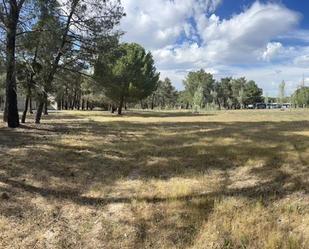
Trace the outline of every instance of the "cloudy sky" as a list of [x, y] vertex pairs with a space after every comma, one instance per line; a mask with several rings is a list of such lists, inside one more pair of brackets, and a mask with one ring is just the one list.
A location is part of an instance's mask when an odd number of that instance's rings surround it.
[[257, 82], [269, 96], [276, 96], [279, 83], [285, 79], [287, 86], [287, 92], [291, 93], [301, 82], [304, 74], [307, 85], [309, 85], [309, 0], [278, 0], [266, 1], [242, 0], [122, 0], [127, 16], [122, 20], [121, 29], [127, 31], [122, 40], [129, 42], [137, 42], [153, 53], [157, 66], [162, 78], [169, 77], [178, 90], [183, 88], [182, 81], [189, 71], [196, 70], [202, 68], [211, 73], [218, 79], [227, 76], [239, 77], [244, 76]]

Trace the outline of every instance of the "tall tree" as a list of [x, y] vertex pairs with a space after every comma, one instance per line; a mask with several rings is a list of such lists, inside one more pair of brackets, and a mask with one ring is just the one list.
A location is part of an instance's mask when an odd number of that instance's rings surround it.
[[232, 102], [232, 106], [234, 109], [238, 109], [243, 107], [244, 103], [244, 89], [247, 82], [245, 78], [243, 76], [242, 78], [234, 79], [231, 82], [232, 97], [231, 95], [230, 98]]
[[10, 128], [15, 128], [19, 126], [19, 119], [17, 103], [17, 98], [16, 75], [16, 61], [15, 57], [16, 49], [16, 42], [17, 30], [20, 17], [20, 13], [23, 6], [26, 0], [9, 0], [7, 1], [3, 1], [0, 4], [0, 20], [2, 24], [6, 31], [6, 102], [5, 113], [4, 118]]
[[245, 105], [253, 104], [258, 103], [264, 102], [263, 101], [263, 96], [262, 98], [263, 92], [263, 90], [257, 86], [256, 82], [255, 82], [251, 80], [247, 82], [246, 83], [244, 89], [245, 100], [244, 101]]
[[178, 103], [181, 107], [182, 108], [189, 109], [190, 107], [191, 96], [188, 95], [190, 94], [186, 91], [181, 91], [179, 92], [178, 93], [178, 97], [177, 101]]
[[107, 97], [117, 104], [118, 108], [118, 114], [121, 114], [124, 102], [133, 102], [148, 97], [156, 88], [158, 82], [159, 76], [157, 72], [150, 52], [146, 52], [144, 48], [139, 45], [134, 43], [130, 44], [125, 43], [116, 48], [110, 53], [103, 53], [100, 55], [95, 67], [95, 76], [99, 84]]
[[110, 0], [103, 1], [99, 0], [64, 0], [58, 10], [58, 14], [62, 23], [59, 38], [56, 49], [57, 51], [50, 62], [50, 66], [44, 75], [43, 79], [44, 83], [44, 87], [40, 97], [36, 117], [36, 123], [40, 123], [43, 108], [47, 95], [51, 88], [56, 74], [59, 69], [74, 70], [70, 67], [77, 61], [90, 65], [97, 52], [96, 48], [99, 48], [99, 41], [112, 35], [119, 35], [117, 34], [111, 34], [115, 25], [117, 25], [124, 14], [119, 0], [114, 1]]
[[205, 70], [201, 69], [201, 70], [194, 72], [189, 72], [189, 73], [184, 81], [185, 91], [187, 91], [189, 96], [190, 96], [190, 103], [193, 104], [194, 95], [199, 87], [203, 88], [204, 104], [208, 103], [212, 103], [212, 97], [211, 93], [213, 89], [215, 81], [212, 74], [205, 72]]
[[282, 81], [279, 85], [278, 101], [280, 104], [283, 104], [285, 99], [285, 85], [286, 87], [285, 81]]
[[156, 89], [152, 94], [147, 100], [147, 102], [150, 102], [151, 110], [155, 107], [165, 108], [170, 107], [174, 107], [177, 101], [178, 94], [170, 79], [166, 78], [162, 81], [161, 79], [158, 83], [158, 85]]
[[5, 67], [4, 63], [0, 60], [0, 110], [4, 108], [5, 92], [5, 81], [6, 77], [5, 72]]
[[0, 110], [4, 108], [5, 92], [5, 75], [3, 75], [0, 71]]
[[227, 109], [235, 108], [233, 109], [244, 108], [246, 105], [258, 103], [263, 101], [262, 94], [262, 89], [260, 89], [254, 81], [248, 81], [243, 77], [238, 79], [226, 78], [220, 79], [222, 80], [218, 82], [214, 85], [214, 89], [216, 92], [216, 99], [215, 103], [219, 106], [219, 108], [223, 107]]
[[205, 101], [204, 98], [204, 90], [202, 86], [198, 86], [198, 87], [195, 92], [193, 97], [193, 101], [194, 111], [197, 112], [203, 107]]
[[219, 108], [220, 110], [223, 106], [223, 108], [229, 108], [229, 104], [227, 104], [231, 102], [227, 100], [233, 99], [232, 98], [233, 93], [232, 88], [232, 86], [231, 81], [232, 83], [232, 78], [230, 77], [226, 77], [228, 78], [223, 78], [219, 81], [214, 84], [214, 91], [216, 91], [216, 101], [215, 101]]
[[293, 94], [292, 96], [292, 100], [293, 104], [297, 107], [308, 107], [309, 105], [309, 87], [303, 86], [302, 86], [296, 90]]
[[265, 95], [264, 102], [265, 104], [269, 104], [269, 97], [267, 92]]

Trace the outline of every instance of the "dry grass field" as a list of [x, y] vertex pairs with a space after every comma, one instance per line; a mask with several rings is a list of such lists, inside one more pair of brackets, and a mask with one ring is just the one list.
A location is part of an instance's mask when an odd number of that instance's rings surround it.
[[0, 122], [0, 248], [100, 248], [104, 249], [147, 248], [173, 248], [204, 249], [212, 248], [239, 249], [309, 249], [309, 110], [252, 110], [211, 112], [196, 115], [184, 112], [130, 112], [120, 117], [104, 112], [67, 112], [51, 113], [39, 126], [29, 123], [16, 130], [8, 129]]

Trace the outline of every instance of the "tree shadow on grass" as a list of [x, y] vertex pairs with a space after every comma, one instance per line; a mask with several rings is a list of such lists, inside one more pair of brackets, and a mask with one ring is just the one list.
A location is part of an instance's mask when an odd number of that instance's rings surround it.
[[131, 111], [124, 113], [125, 116], [132, 117], [154, 118], [164, 118], [183, 117], [201, 117], [212, 116], [217, 115], [214, 113], [194, 113], [191, 111], [177, 111], [179, 112], [173, 111], [139, 111], [137, 112]]
[[[19, 131], [0, 127], [0, 155], [2, 159], [0, 163], [0, 182], [5, 185], [6, 192], [18, 195], [29, 194], [55, 201], [59, 200], [83, 206], [104, 206], [117, 203], [147, 203], [156, 205], [162, 203], [183, 202], [186, 207], [196, 199], [214, 200], [233, 196], [246, 198], [250, 200], [263, 200], [267, 204], [297, 192], [309, 194], [308, 155], [309, 139], [306, 134], [309, 130], [309, 121], [271, 122], [184, 122], [141, 123], [115, 120], [106, 124], [94, 121], [72, 122], [69, 129], [63, 128], [67, 124], [59, 119], [47, 129], [43, 128], [22, 127]], [[119, 195], [113, 195], [113, 189], [117, 189], [117, 180], [131, 181], [138, 180], [147, 184], [153, 180], [167, 182], [175, 178], [186, 179], [194, 179], [200, 176], [213, 177], [211, 172], [219, 172], [222, 180], [217, 188], [211, 188], [174, 196], [140, 195], [133, 190], [129, 190]], [[87, 190], [95, 185], [109, 189], [111, 194], [95, 197], [87, 195]], [[244, 178], [239, 180], [234, 175], [242, 170], [246, 170]], [[245, 183], [246, 178], [255, 179], [252, 185], [241, 184], [237, 185], [237, 181]], [[4, 213], [9, 216], [14, 214], [11, 209]], [[209, 208], [205, 217], [212, 212]], [[248, 166], [252, 160], [252, 169]], [[131, 172], [136, 172], [134, 177]]]
[[[16, 154], [10, 159], [11, 163], [17, 162], [20, 175], [32, 172], [41, 177], [40, 171], [44, 172], [46, 178], [53, 177], [65, 178], [73, 173], [78, 177], [100, 183], [105, 182], [110, 184], [124, 177], [129, 177], [132, 170], [138, 170], [138, 178], [144, 180], [156, 178], [166, 180], [175, 177], [190, 177], [195, 175], [206, 174], [211, 170], [232, 170], [237, 167], [241, 167], [249, 160], [263, 160], [263, 167], [252, 169], [252, 173], [260, 178], [276, 177], [285, 161], [285, 152], [288, 152], [287, 144], [291, 144], [300, 156], [309, 146], [308, 137], [300, 135], [287, 133], [308, 130], [309, 122], [257, 122], [240, 122], [230, 123], [210, 122], [145, 124], [120, 121], [114, 122], [107, 130], [105, 125], [99, 122], [90, 121], [75, 125], [69, 133], [74, 135], [84, 131], [93, 136], [94, 140], [79, 144], [63, 144], [57, 142], [63, 135], [67, 134], [65, 130], [55, 129], [34, 128], [25, 126], [21, 129], [33, 131], [24, 133], [0, 129], [0, 144], [9, 148], [25, 149], [29, 146], [35, 146], [35, 149], [26, 150], [20, 155]], [[9, 172], [15, 171], [14, 176], [18, 173], [5, 164], [6, 177], [10, 177]], [[299, 157], [304, 168], [308, 158]], [[3, 149], [1, 157], [11, 157]], [[111, 141], [107, 143], [104, 139], [111, 137]], [[225, 145], [224, 140], [229, 140]], [[95, 140], [101, 136], [101, 140]]]

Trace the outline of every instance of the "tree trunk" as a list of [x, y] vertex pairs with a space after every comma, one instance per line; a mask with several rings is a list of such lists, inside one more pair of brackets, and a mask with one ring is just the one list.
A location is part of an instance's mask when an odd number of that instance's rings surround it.
[[32, 114], [33, 114], [33, 110], [32, 101], [32, 97], [30, 94], [29, 99], [29, 113]]
[[122, 96], [120, 100], [120, 101], [118, 109], [118, 115], [121, 115], [122, 114], [122, 110], [124, 101], [124, 97]]
[[115, 113], [115, 112], [117, 109], [113, 104], [111, 107], [111, 113]]
[[43, 94], [40, 98], [38, 102], [36, 114], [36, 118], [35, 123], [38, 124], [39, 124], [41, 119], [44, 107], [46, 104], [47, 95], [48, 94], [44, 93]]
[[41, 118], [43, 110], [44, 105], [44, 101], [40, 100], [37, 107], [36, 118], [35, 123], [38, 124], [40, 123]]
[[82, 109], [81, 108], [81, 98], [79, 94], [77, 97], [76, 104], [77, 111], [78, 110]]
[[154, 108], [154, 97], [155, 95], [153, 93], [151, 105], [151, 110], [155, 109]]
[[85, 101], [82, 97], [82, 104], [81, 105], [83, 111], [85, 108]]
[[[76, 10], [77, 5], [80, 1], [72, 1], [72, 3], [69, 15], [65, 26], [64, 31], [61, 37], [61, 43], [59, 47], [58, 52], [53, 61], [51, 70], [45, 80], [45, 83], [48, 89], [54, 80], [54, 75], [56, 74], [59, 64], [60, 60], [63, 55], [63, 50], [67, 43], [67, 38], [70, 28], [73, 16]], [[41, 100], [37, 109], [36, 122], [36, 123], [40, 123], [41, 118], [44, 105], [44, 100], [45, 99]]]
[[44, 115], [48, 115], [48, 101], [47, 94], [44, 101]]
[[61, 99], [60, 97], [57, 101], [57, 110], [60, 111], [62, 106]]
[[64, 109], [67, 110], [68, 110], [68, 100], [67, 99], [65, 100]]
[[10, 5], [7, 28], [7, 32], [6, 55], [6, 85], [7, 119], [8, 127], [15, 128], [19, 126], [19, 118], [17, 102], [16, 76], [16, 61], [15, 57], [16, 41], [16, 36], [17, 26], [19, 18], [19, 6], [15, 3], [11, 2]]
[[22, 116], [21, 123], [25, 123], [26, 119], [26, 116], [28, 111], [29, 99], [30, 99], [29, 95], [27, 95], [25, 100], [25, 104], [24, 109]]
[[8, 115], [7, 102], [5, 98], [4, 109], [3, 118], [3, 122], [7, 122], [8, 120]]
[[64, 110], [65, 108], [65, 103], [64, 96], [62, 96], [61, 103], [61, 110]]
[[74, 91], [72, 106], [72, 110], [75, 109], [76, 109], [77, 101], [77, 92], [75, 88]]

